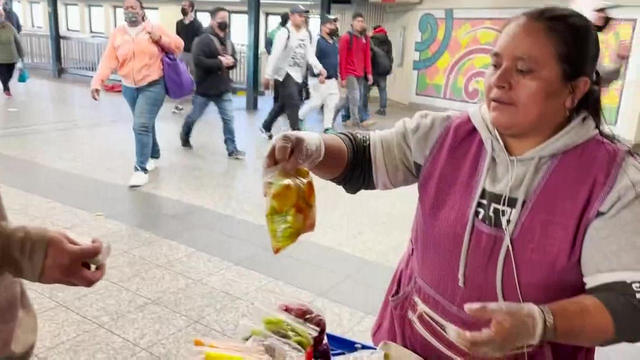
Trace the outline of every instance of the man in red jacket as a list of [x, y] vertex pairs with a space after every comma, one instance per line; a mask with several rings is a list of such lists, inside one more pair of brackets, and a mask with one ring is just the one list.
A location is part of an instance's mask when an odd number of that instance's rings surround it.
[[370, 41], [365, 32], [366, 26], [364, 17], [362, 13], [357, 12], [352, 15], [352, 29], [344, 34], [340, 39], [339, 44], [339, 69], [341, 81], [341, 86], [347, 88], [347, 99], [351, 119], [349, 125], [360, 129], [362, 118], [358, 108], [361, 102], [361, 96], [366, 96], [366, 84], [373, 84], [372, 69], [370, 51]]

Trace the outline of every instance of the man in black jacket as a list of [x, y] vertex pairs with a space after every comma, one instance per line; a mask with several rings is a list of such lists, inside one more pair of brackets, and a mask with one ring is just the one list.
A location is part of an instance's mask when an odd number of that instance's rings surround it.
[[[372, 58], [373, 86], [378, 87], [380, 107], [376, 112], [377, 115], [385, 116], [387, 105], [387, 90], [386, 81], [388, 76], [392, 70], [393, 59], [392, 44], [388, 37], [386, 29], [379, 25], [373, 27], [373, 33], [371, 36], [371, 54]], [[368, 112], [368, 95], [372, 86], [368, 86], [367, 95], [365, 99], [364, 107], [366, 112]]]
[[221, 6], [211, 10], [211, 24], [195, 41], [192, 48], [192, 54], [195, 67], [195, 75], [196, 89], [193, 99], [193, 108], [191, 112], [185, 119], [180, 136], [182, 146], [186, 148], [192, 148], [190, 138], [193, 127], [211, 102], [215, 103], [222, 119], [223, 125], [224, 141], [229, 158], [236, 159], [245, 159], [245, 153], [237, 148], [235, 138], [231, 91], [233, 84], [228, 72], [236, 67], [236, 58], [235, 49], [228, 35], [229, 17], [229, 11]]

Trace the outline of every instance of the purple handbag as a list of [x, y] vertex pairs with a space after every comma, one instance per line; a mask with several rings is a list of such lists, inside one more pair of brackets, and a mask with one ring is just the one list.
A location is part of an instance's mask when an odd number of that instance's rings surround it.
[[193, 93], [195, 87], [195, 83], [188, 70], [187, 65], [173, 54], [165, 52], [162, 58], [164, 77], [166, 92], [169, 97], [173, 99], [180, 99]]

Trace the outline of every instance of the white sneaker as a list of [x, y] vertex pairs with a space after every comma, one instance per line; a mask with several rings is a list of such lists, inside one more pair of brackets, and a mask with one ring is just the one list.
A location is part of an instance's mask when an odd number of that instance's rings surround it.
[[140, 187], [148, 183], [149, 177], [148, 175], [141, 171], [135, 171], [130, 179], [129, 183], [129, 187]]
[[146, 167], [149, 172], [155, 170], [157, 167], [156, 161], [153, 159], [149, 159], [149, 160], [146, 165]]

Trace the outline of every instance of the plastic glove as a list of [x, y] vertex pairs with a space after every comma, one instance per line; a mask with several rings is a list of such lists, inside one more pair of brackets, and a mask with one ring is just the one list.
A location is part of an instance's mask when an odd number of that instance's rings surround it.
[[275, 138], [274, 142], [270, 149], [265, 162], [265, 168], [270, 168], [275, 166], [279, 166], [286, 172], [292, 173], [298, 168], [302, 167], [311, 170], [324, 158], [325, 148], [324, 142], [321, 135], [317, 133], [309, 132], [296, 131], [282, 134]]
[[456, 342], [461, 345], [473, 356], [496, 358], [522, 351], [525, 346], [537, 345], [541, 340], [544, 328], [544, 316], [539, 307], [531, 303], [514, 303], [505, 302], [501, 303], [471, 303], [465, 305], [465, 311], [472, 316], [484, 320], [491, 320], [490, 326], [479, 331], [466, 331], [453, 327], [447, 330], [449, 336]]
[[24, 68], [24, 64], [22, 60], [21, 60], [17, 62], [16, 67], [18, 70], [22, 70]]

